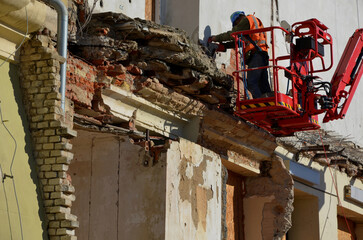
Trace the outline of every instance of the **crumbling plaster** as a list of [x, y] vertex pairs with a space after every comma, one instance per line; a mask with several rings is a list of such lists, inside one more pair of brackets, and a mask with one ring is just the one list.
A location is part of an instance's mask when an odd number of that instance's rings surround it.
[[221, 214], [222, 202], [221, 198], [222, 180], [221, 176], [222, 166], [218, 155], [194, 143], [181, 139], [179, 143], [173, 141], [167, 153], [167, 203], [166, 222], [168, 223], [166, 229], [166, 239], [218, 239], [221, 234]]
[[[244, 202], [245, 218], [253, 220], [250, 222], [246, 221], [246, 238], [261, 239], [265, 240], [270, 239], [281, 239], [292, 225], [291, 216], [294, 207], [292, 206], [294, 197], [293, 190], [294, 183], [292, 178], [285, 166], [281, 158], [275, 155], [272, 161], [266, 161], [261, 164], [261, 176], [255, 177], [248, 177], [246, 180], [246, 192]], [[259, 226], [254, 228], [253, 225]]]

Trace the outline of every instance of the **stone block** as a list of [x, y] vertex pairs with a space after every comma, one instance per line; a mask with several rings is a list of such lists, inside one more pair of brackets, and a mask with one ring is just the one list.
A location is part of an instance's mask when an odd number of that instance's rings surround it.
[[37, 129], [37, 123], [30, 123], [30, 129]]
[[54, 149], [54, 143], [46, 143], [44, 144], [43, 145], [43, 149], [46, 150], [50, 150]]
[[46, 179], [40, 179], [40, 181], [43, 187], [44, 186], [48, 184], [48, 180]]
[[59, 178], [66, 179], [68, 177], [66, 172], [62, 171], [61, 172], [57, 172]]
[[50, 236], [49, 240], [61, 240], [61, 236]]
[[56, 158], [45, 158], [44, 161], [45, 164], [52, 164], [56, 163]]
[[44, 186], [43, 189], [44, 192], [54, 192], [55, 188], [54, 186]]
[[59, 61], [52, 59], [51, 59], [47, 61], [49, 67], [50, 66], [54, 66], [58, 68], [60, 67], [60, 65]]
[[46, 60], [42, 60], [44, 61], [37, 61], [36, 64], [37, 68], [47, 67], [48, 65], [48, 61]]
[[[41, 151], [43, 149], [43, 145], [41, 144], [35, 144], [35, 150], [37, 151]], [[41, 162], [40, 164], [42, 164]], [[38, 160], [37, 161], [38, 163]]]
[[40, 87], [44, 84], [42, 83], [44, 82], [36, 80], [31, 82], [31, 87], [39, 88]]
[[59, 235], [73, 235], [71, 236], [75, 235], [75, 230], [71, 230], [66, 228], [58, 228], [56, 234]]
[[50, 151], [45, 150], [43, 151], [39, 151], [37, 154], [39, 158], [46, 158], [50, 156]]
[[49, 77], [48, 73], [42, 73], [44, 74], [39, 74], [38, 76], [38, 80], [48, 80], [49, 78]]
[[64, 142], [60, 143], [56, 143], [54, 148], [56, 149], [63, 150], [71, 151], [72, 149], [72, 144], [68, 143], [63, 143]]
[[50, 221], [49, 224], [49, 228], [59, 228], [61, 226], [61, 222], [59, 221]]
[[52, 167], [52, 165], [44, 165], [40, 166], [40, 171], [44, 171], [45, 172], [51, 171]]
[[56, 229], [52, 228], [50, 228], [49, 230], [48, 228], [48, 233], [50, 236], [55, 235], [56, 235]]
[[70, 128], [65, 128], [61, 129], [57, 129], [57, 134], [63, 136], [67, 138], [70, 138], [77, 137], [77, 131], [74, 130]]
[[24, 78], [26, 80], [31, 81], [35, 81], [39, 78], [38, 77], [37, 75], [27, 74], [29, 75], [25, 75]]
[[45, 208], [46, 207], [53, 206], [54, 204], [54, 200], [45, 200], [44, 203]]
[[49, 79], [52, 80], [59, 81], [60, 83], [60, 75], [57, 73], [49, 73]]
[[[36, 159], [37, 165], [43, 165], [44, 163], [44, 159], [42, 158], [38, 158]], [[42, 147], [42, 144], [38, 144], [36, 145], [41, 145]]]
[[68, 166], [71, 162], [73, 158], [74, 157], [61, 156], [63, 157], [57, 157], [56, 159], [56, 163], [63, 164], [68, 164]]
[[59, 206], [55, 206], [51, 207], [47, 207], [46, 210], [47, 213], [66, 213], [70, 214], [70, 208]]
[[44, 107], [43, 102], [41, 101], [36, 101], [38, 102], [33, 102], [31, 103], [31, 107], [36, 108], [40, 108]]
[[44, 87], [40, 88], [40, 93], [48, 93], [52, 92], [52, 87], [46, 86], [48, 87]]
[[73, 186], [69, 185], [56, 185], [55, 187], [55, 191], [58, 192], [69, 193], [73, 193], [75, 192], [75, 188]]
[[56, 220], [56, 215], [54, 214], [46, 214], [47, 217], [49, 221]]
[[43, 192], [44, 199], [48, 200], [49, 198], [50, 200], [50, 193], [46, 192]]
[[37, 110], [37, 114], [45, 114], [49, 112], [49, 108], [38, 108]]
[[58, 150], [55, 150], [51, 151], [50, 155], [53, 157], [58, 157], [62, 156], [62, 151]]
[[58, 114], [52, 113], [48, 114], [47, 113], [44, 117], [44, 120], [50, 121], [54, 120], [58, 120], [61, 119], [62, 116]]
[[61, 94], [58, 92], [50, 92], [52, 93], [48, 93], [46, 97], [48, 99], [62, 100], [61, 99]]
[[46, 80], [43, 82], [44, 86], [50, 87], [54, 87], [59, 88], [60, 86], [60, 81], [50, 80]]
[[51, 192], [50, 199], [57, 199], [62, 198], [62, 193], [60, 192], [53, 192], [52, 194]]
[[61, 114], [62, 116], [63, 112], [63, 111], [60, 105], [58, 106], [52, 106], [49, 108], [49, 112], [52, 113]]
[[36, 115], [38, 116], [33, 116], [31, 119], [32, 122], [38, 122], [43, 121], [44, 117], [43, 115]]
[[77, 237], [75, 236], [71, 236], [67, 235], [65, 236], [61, 236], [61, 240], [77, 240]]
[[[45, 130], [44, 131], [44, 136], [54, 136], [56, 131], [54, 130], [56, 129], [47, 129]], [[51, 142], [50, 140], [49, 142]]]
[[55, 172], [45, 172], [44, 174], [45, 178], [56, 178], [57, 177], [57, 173]]
[[42, 179], [43, 177], [44, 179], [44, 172], [38, 172], [37, 176], [38, 174], [38, 178]]
[[75, 195], [71, 194], [66, 194], [62, 192], [53, 192], [50, 197], [52, 198], [50, 199], [65, 199], [73, 202], [73, 200], [74, 202], [76, 198]]
[[42, 55], [38, 53], [35, 53], [33, 54], [20, 56], [20, 60], [21, 62], [34, 61], [40, 60], [42, 57]]
[[50, 127], [49, 126], [49, 122], [47, 121], [43, 121], [45, 122], [41, 122], [37, 123], [37, 128], [42, 129]]
[[30, 94], [34, 94], [39, 92], [39, 88], [35, 87], [31, 87], [27, 89], [27, 93]]
[[53, 66], [45, 66], [47, 67], [42, 67], [41, 71], [44, 73], [55, 73], [57, 72], [57, 68]]
[[36, 48], [27, 48], [25, 49], [26, 48], [22, 49], [22, 54], [24, 55], [28, 55], [36, 53]]
[[59, 220], [64, 220], [77, 221], [77, 216], [74, 215], [69, 213], [57, 213], [56, 215], [56, 219]]
[[44, 106], [50, 106], [59, 105], [60, 107], [60, 101], [52, 99], [48, 99], [44, 101]]
[[79, 223], [78, 221], [74, 221], [64, 220], [63, 222], [62, 220], [60, 226], [64, 228], [70, 228], [74, 229], [75, 228], [79, 228]]
[[38, 137], [34, 137], [35, 144], [36, 142], [37, 144], [40, 143], [47, 143], [48, 141], [48, 137], [42, 136]]
[[53, 136], [49, 137], [49, 142], [56, 143], [62, 142], [61, 141], [61, 137], [59, 136]]
[[52, 165], [52, 170], [55, 171], [68, 171], [69, 167], [68, 165], [64, 164], [56, 164]]
[[54, 205], [59, 206], [57, 205], [62, 206], [71, 207], [72, 205], [72, 201], [68, 199], [58, 199], [54, 200]]
[[34, 100], [36, 101], [40, 101], [45, 99], [45, 94], [38, 94], [40, 93], [34, 95]]
[[55, 128], [60, 127], [62, 126], [62, 122], [58, 121], [51, 121], [50, 124], [50, 126]]
[[58, 185], [62, 184], [63, 180], [64, 179], [59, 178], [55, 178], [53, 179], [49, 179], [48, 182], [49, 185]]

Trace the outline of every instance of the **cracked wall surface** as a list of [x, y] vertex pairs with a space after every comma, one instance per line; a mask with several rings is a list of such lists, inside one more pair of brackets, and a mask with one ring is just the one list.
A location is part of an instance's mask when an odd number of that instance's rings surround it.
[[166, 239], [219, 239], [221, 236], [221, 214], [222, 198], [221, 193], [222, 171], [220, 159], [218, 155], [194, 143], [181, 139], [180, 142], [173, 142], [170, 147], [167, 153], [167, 182], [166, 191], [167, 195], [166, 204]]
[[244, 201], [245, 219], [252, 219], [245, 222], [246, 226], [246, 239], [260, 239], [264, 240], [271, 239], [282, 239], [285, 234], [292, 225], [291, 216], [293, 209], [292, 203], [294, 198], [293, 189], [293, 179], [284, 165], [282, 159], [276, 156], [271, 161], [263, 162], [261, 167], [262, 171], [261, 176], [255, 177], [250, 177], [246, 179], [246, 192]]

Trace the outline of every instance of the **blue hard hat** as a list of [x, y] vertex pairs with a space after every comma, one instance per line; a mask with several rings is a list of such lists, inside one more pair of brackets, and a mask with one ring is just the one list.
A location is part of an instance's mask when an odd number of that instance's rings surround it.
[[240, 15], [244, 15], [246, 14], [242, 11], [237, 11], [233, 13], [232, 14], [230, 17], [232, 24], [233, 24]]

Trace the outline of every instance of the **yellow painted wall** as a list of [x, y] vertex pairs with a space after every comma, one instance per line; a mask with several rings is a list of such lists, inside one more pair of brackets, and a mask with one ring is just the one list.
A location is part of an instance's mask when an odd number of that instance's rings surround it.
[[[16, 146], [14, 141], [6, 130], [3, 124], [0, 124], [0, 164], [3, 172], [10, 175], [11, 173], [10, 169], [12, 164], [13, 179], [5, 178], [4, 183], [0, 180], [0, 239], [22, 239], [21, 232], [22, 228], [23, 237], [30, 240], [47, 239], [46, 235], [42, 225], [45, 216], [42, 206], [41, 195], [37, 186], [38, 182], [36, 174], [36, 164], [31, 152], [32, 150], [30, 136], [24, 108], [23, 107], [20, 88], [17, 74], [18, 72], [16, 65], [5, 63], [0, 69], [0, 104], [3, 120], [8, 120], [4, 123], [16, 140]], [[15, 146], [16, 150], [13, 165], [12, 162]], [[14, 190], [15, 185], [16, 193]], [[19, 219], [21, 219], [21, 225]]]
[[318, 198], [304, 193], [298, 195], [295, 188], [294, 209], [292, 216], [292, 227], [287, 234], [289, 239], [300, 240], [307, 240], [305, 239], [314, 240], [319, 240], [319, 213]]

